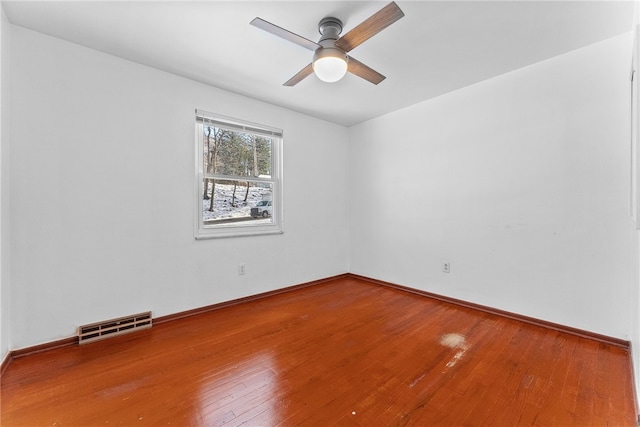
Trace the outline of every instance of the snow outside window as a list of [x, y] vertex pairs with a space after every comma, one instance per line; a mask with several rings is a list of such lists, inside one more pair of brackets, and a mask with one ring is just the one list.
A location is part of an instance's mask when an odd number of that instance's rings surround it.
[[209, 238], [282, 233], [282, 210], [281, 183], [282, 155], [282, 130], [196, 110], [196, 195], [197, 205], [195, 238]]

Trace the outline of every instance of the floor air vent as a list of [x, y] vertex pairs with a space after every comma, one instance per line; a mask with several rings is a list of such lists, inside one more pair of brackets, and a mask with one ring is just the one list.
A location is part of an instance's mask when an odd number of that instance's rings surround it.
[[78, 327], [79, 344], [83, 344], [119, 335], [138, 330], [150, 328], [152, 324], [151, 312], [147, 312], [138, 314], [109, 320], [91, 324]]

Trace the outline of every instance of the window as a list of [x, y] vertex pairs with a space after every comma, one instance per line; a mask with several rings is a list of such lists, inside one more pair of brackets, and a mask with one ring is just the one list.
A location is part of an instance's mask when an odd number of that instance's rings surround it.
[[196, 188], [197, 212], [195, 235], [197, 239], [223, 237], [282, 233], [282, 169], [282, 130], [196, 110], [195, 132], [196, 138], [197, 167]]

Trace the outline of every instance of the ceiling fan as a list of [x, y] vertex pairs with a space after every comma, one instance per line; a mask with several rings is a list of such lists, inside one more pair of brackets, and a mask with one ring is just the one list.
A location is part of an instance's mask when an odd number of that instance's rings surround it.
[[254, 26], [313, 51], [313, 61], [287, 81], [283, 86], [293, 86], [314, 72], [322, 81], [333, 82], [340, 80], [348, 71], [376, 85], [383, 81], [386, 77], [347, 54], [350, 51], [378, 33], [404, 16], [402, 11], [395, 2], [391, 2], [340, 38], [343, 27], [342, 23], [339, 19], [332, 17], [325, 17], [319, 22], [318, 27], [321, 37], [317, 43], [257, 17], [249, 23]]

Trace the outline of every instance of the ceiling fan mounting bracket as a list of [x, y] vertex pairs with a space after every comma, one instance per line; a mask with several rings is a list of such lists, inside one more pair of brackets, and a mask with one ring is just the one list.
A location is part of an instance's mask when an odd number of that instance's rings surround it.
[[338, 18], [332, 17], [325, 17], [319, 22], [318, 26], [318, 30], [322, 37], [321, 36], [320, 42], [328, 39], [337, 40], [343, 28], [342, 22]]

